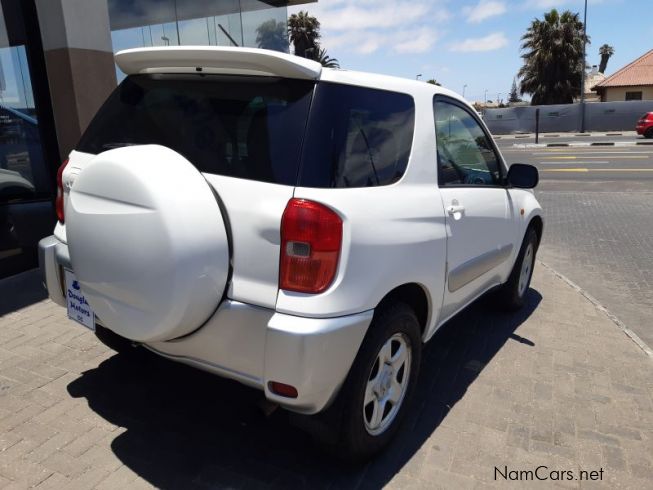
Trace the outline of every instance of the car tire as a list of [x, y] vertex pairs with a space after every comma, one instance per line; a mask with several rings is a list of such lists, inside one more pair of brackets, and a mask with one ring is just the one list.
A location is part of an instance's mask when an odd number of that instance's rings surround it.
[[95, 334], [99, 341], [117, 353], [129, 355], [136, 354], [140, 349], [130, 340], [121, 336], [106, 328], [96, 324]]
[[535, 263], [536, 255], [539, 243], [538, 235], [533, 227], [529, 227], [527, 230], [517, 258], [507, 282], [500, 287], [496, 296], [499, 308], [509, 311], [516, 311], [520, 309], [524, 306], [526, 297], [530, 284]]
[[[422, 342], [420, 324], [414, 311], [403, 302], [379, 306], [339, 396], [338, 404], [341, 409], [336, 444], [332, 447], [340, 458], [353, 462], [361, 462], [370, 458], [385, 448], [396, 434], [412, 400], [420, 366]], [[405, 355], [399, 355], [402, 348]]]
[[652, 139], [653, 137], [653, 128], [649, 128], [644, 134], [644, 137], [650, 139]]

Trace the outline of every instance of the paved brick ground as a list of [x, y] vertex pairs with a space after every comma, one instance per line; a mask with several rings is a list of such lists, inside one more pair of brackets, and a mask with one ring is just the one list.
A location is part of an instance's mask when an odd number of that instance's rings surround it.
[[522, 487], [524, 483], [495, 480], [495, 470], [533, 470], [542, 464], [555, 471], [603, 471], [602, 482], [529, 482], [537, 487], [653, 488], [653, 361], [585, 299], [542, 267], [537, 267], [527, 309], [516, 315], [494, 313], [485, 300], [477, 303], [447, 325], [427, 346], [415, 406], [403, 431], [390, 450], [363, 468], [344, 467], [324, 454], [279, 411], [266, 418], [258, 407], [260, 395], [251, 389], [148, 355], [126, 357], [114, 355], [96, 342], [93, 335], [66, 320], [64, 311], [47, 300], [39, 300], [38, 290], [13, 282], [0, 293], [0, 410], [0, 488], [136, 488], [156, 486], [166, 488], [360, 488], [463, 488]]
[[[562, 191], [552, 190], [540, 191], [536, 194], [546, 214], [545, 233], [540, 255], [543, 261], [560, 271], [588, 291], [647, 343], [653, 349], [653, 217], [653, 193], [652, 189], [621, 192], [598, 190], [589, 190]], [[603, 189], [609, 185], [596, 186]]]

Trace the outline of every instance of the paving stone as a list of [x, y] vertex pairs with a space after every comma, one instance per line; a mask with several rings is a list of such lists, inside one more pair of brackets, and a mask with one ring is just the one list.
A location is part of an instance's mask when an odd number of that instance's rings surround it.
[[576, 190], [548, 190], [536, 191], [537, 197], [545, 212], [545, 232], [538, 255], [545, 262], [564, 274], [595, 297], [630, 328], [634, 330], [649, 346], [653, 346], [653, 325], [650, 320], [650, 313], [653, 309], [653, 276], [650, 252], [653, 248], [653, 221], [650, 211], [653, 207], [653, 193], [649, 189], [640, 191], [615, 192]]
[[[653, 488], [653, 362], [600, 311], [546, 269], [536, 267], [528, 310], [511, 316], [495, 313], [482, 300], [454, 319], [425, 347], [416, 407], [394, 444], [383, 454], [362, 468], [342, 465], [311, 444], [308, 436], [289, 425], [282, 411], [265, 418], [256, 407], [261, 395], [237, 384], [148, 355], [137, 361], [112, 354], [91, 335], [68, 321], [63, 310], [44, 300], [0, 318], [0, 487], [23, 488], [37, 485], [43, 488], [213, 488], [221, 486], [263, 488], [459, 488], [503, 488], [509, 483], [495, 479], [494, 468], [504, 465], [520, 471], [546, 465], [553, 469], [605, 470], [607, 476], [600, 482], [582, 482], [581, 488]], [[579, 483], [562, 481], [547, 485], [578, 489]]]
[[622, 448], [611, 446], [606, 446], [608, 445], [602, 447], [603, 459], [607, 467], [612, 469], [619, 470], [626, 470], [626, 464]]

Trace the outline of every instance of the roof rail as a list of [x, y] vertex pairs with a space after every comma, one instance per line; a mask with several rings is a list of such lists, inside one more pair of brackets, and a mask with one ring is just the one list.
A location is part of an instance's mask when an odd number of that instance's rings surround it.
[[121, 70], [128, 75], [150, 73], [185, 73], [194, 72], [249, 75], [261, 75], [314, 80], [320, 77], [322, 67], [319, 63], [301, 57], [269, 50], [252, 48], [205, 46], [176, 46], [172, 47], [137, 48], [120, 51], [115, 56], [116, 62]]

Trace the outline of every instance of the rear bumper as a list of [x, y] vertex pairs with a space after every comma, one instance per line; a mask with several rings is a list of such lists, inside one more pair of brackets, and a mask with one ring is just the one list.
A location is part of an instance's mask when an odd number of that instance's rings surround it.
[[[177, 340], [145, 344], [148, 349], [171, 359], [236, 380], [264, 391], [266, 398], [291, 410], [302, 413], [316, 413], [326, 408], [337, 394], [351, 367], [372, 318], [372, 311], [336, 318], [313, 319], [277, 313], [271, 310], [226, 299], [220, 306], [212, 318], [195, 333]], [[269, 384], [273, 381], [296, 387], [298, 398], [289, 398], [278, 395], [270, 391]]]
[[50, 297], [55, 303], [61, 306], [66, 306], [66, 301], [64, 296], [63, 281], [63, 268], [71, 268], [67, 245], [62, 242], [53, 236], [49, 236], [40, 240], [38, 247], [39, 263], [43, 284], [47, 290]]
[[[225, 299], [206, 324], [191, 334], [175, 340], [149, 343], [143, 346], [162, 356], [235, 380], [264, 391], [266, 398], [292, 411], [310, 414], [316, 413], [327, 407], [337, 394], [348, 373], [372, 319], [373, 311], [333, 318], [308, 318], [278, 313], [273, 310]], [[52, 300], [61, 306], [65, 306], [61, 277], [64, 268], [72, 269], [66, 245], [51, 235], [39, 243], [40, 265], [46, 287]], [[298, 398], [286, 398], [270, 391], [269, 384], [273, 381], [296, 387]]]

